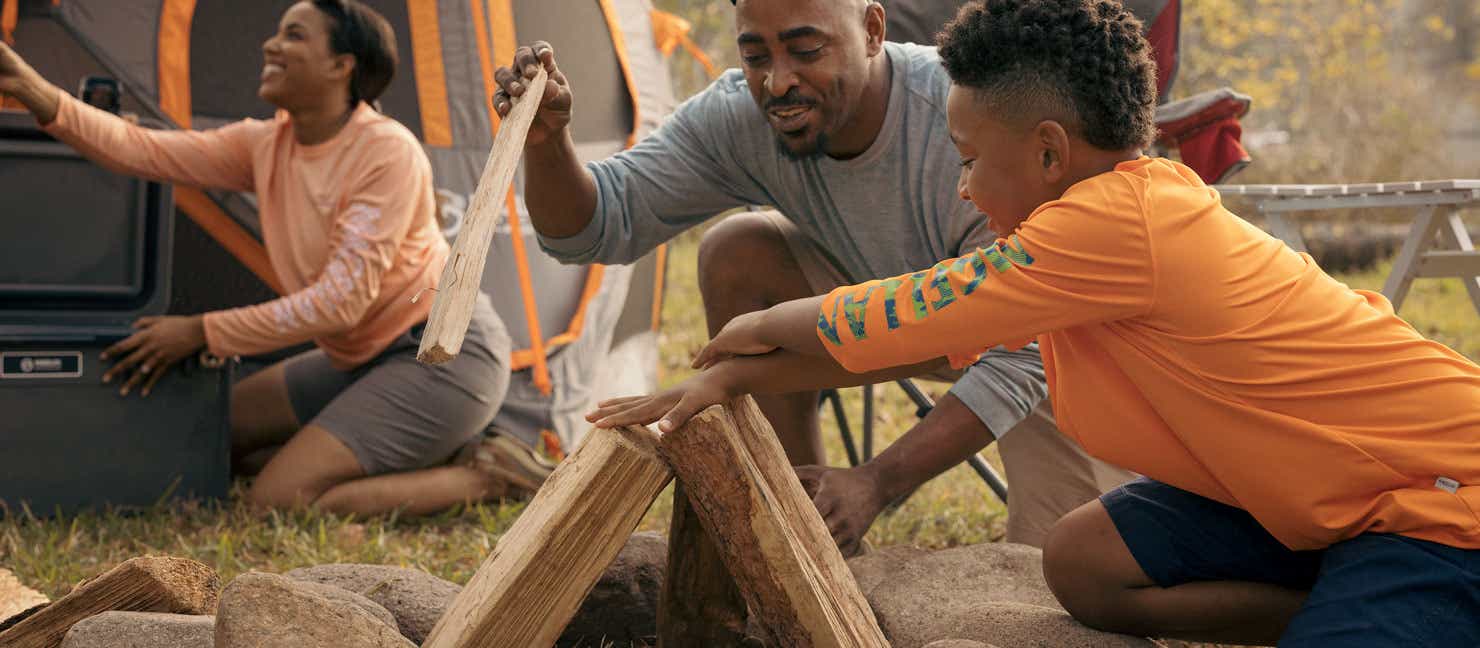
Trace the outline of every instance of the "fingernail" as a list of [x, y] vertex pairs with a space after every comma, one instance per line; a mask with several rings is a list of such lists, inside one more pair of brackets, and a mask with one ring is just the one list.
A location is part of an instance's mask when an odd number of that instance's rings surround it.
[[98, 355], [100, 359], [106, 359], [109, 357], [108, 356], [107, 352], [102, 352]]
[[519, 83], [515, 82], [510, 84], [510, 93], [518, 92], [522, 90], [523, 86]]
[[534, 77], [538, 70], [538, 66], [533, 65], [529, 65], [524, 69], [524, 73], [526, 77]]
[[102, 378], [102, 383], [106, 384], [110, 382], [111, 380], [111, 376], [109, 375], [104, 375]]
[[669, 419], [665, 419], [659, 422], [659, 429], [664, 432], [670, 432], [673, 428], [673, 424]]
[[119, 394], [121, 396], [126, 396], [128, 393], [129, 389], [126, 387], [120, 389]]

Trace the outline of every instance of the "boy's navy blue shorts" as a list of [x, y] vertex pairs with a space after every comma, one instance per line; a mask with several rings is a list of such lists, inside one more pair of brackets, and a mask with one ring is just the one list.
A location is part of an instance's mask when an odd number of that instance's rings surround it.
[[1467, 550], [1392, 534], [1364, 534], [1317, 551], [1292, 551], [1283, 546], [1245, 511], [1153, 480], [1141, 478], [1103, 495], [1100, 499], [1134, 558], [1149, 577], [1160, 586], [1169, 587], [1193, 581], [1234, 580], [1264, 582], [1312, 592], [1281, 638], [1280, 647], [1325, 648], [1388, 646], [1480, 647], [1480, 550]]

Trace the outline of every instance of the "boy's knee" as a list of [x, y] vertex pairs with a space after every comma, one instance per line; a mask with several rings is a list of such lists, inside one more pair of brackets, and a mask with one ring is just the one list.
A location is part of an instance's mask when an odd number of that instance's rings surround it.
[[1117, 533], [1102, 504], [1096, 499], [1062, 517], [1048, 532], [1043, 545], [1043, 572], [1050, 589], [1061, 605], [1079, 622], [1092, 628], [1109, 631], [1122, 631], [1127, 625], [1122, 595], [1133, 585], [1119, 576], [1110, 561], [1113, 553], [1103, 540], [1107, 533]]

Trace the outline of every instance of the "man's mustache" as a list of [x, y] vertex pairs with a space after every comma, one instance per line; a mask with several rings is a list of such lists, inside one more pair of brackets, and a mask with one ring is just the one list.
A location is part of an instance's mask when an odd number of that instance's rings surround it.
[[807, 107], [817, 105], [817, 101], [803, 96], [793, 88], [784, 95], [780, 97], [775, 97], [768, 99], [763, 108], [768, 111], [779, 108], [798, 107]]

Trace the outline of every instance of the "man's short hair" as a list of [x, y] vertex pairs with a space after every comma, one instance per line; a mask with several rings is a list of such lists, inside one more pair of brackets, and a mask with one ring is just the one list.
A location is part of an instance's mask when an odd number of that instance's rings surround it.
[[1107, 150], [1142, 148], [1151, 142], [1156, 131], [1153, 121], [1156, 101], [1155, 65], [1140, 22], [1116, 0], [979, 0], [966, 5], [938, 36], [939, 54], [953, 83], [974, 90], [996, 115], [1010, 121], [1055, 119], [1096, 147]]

